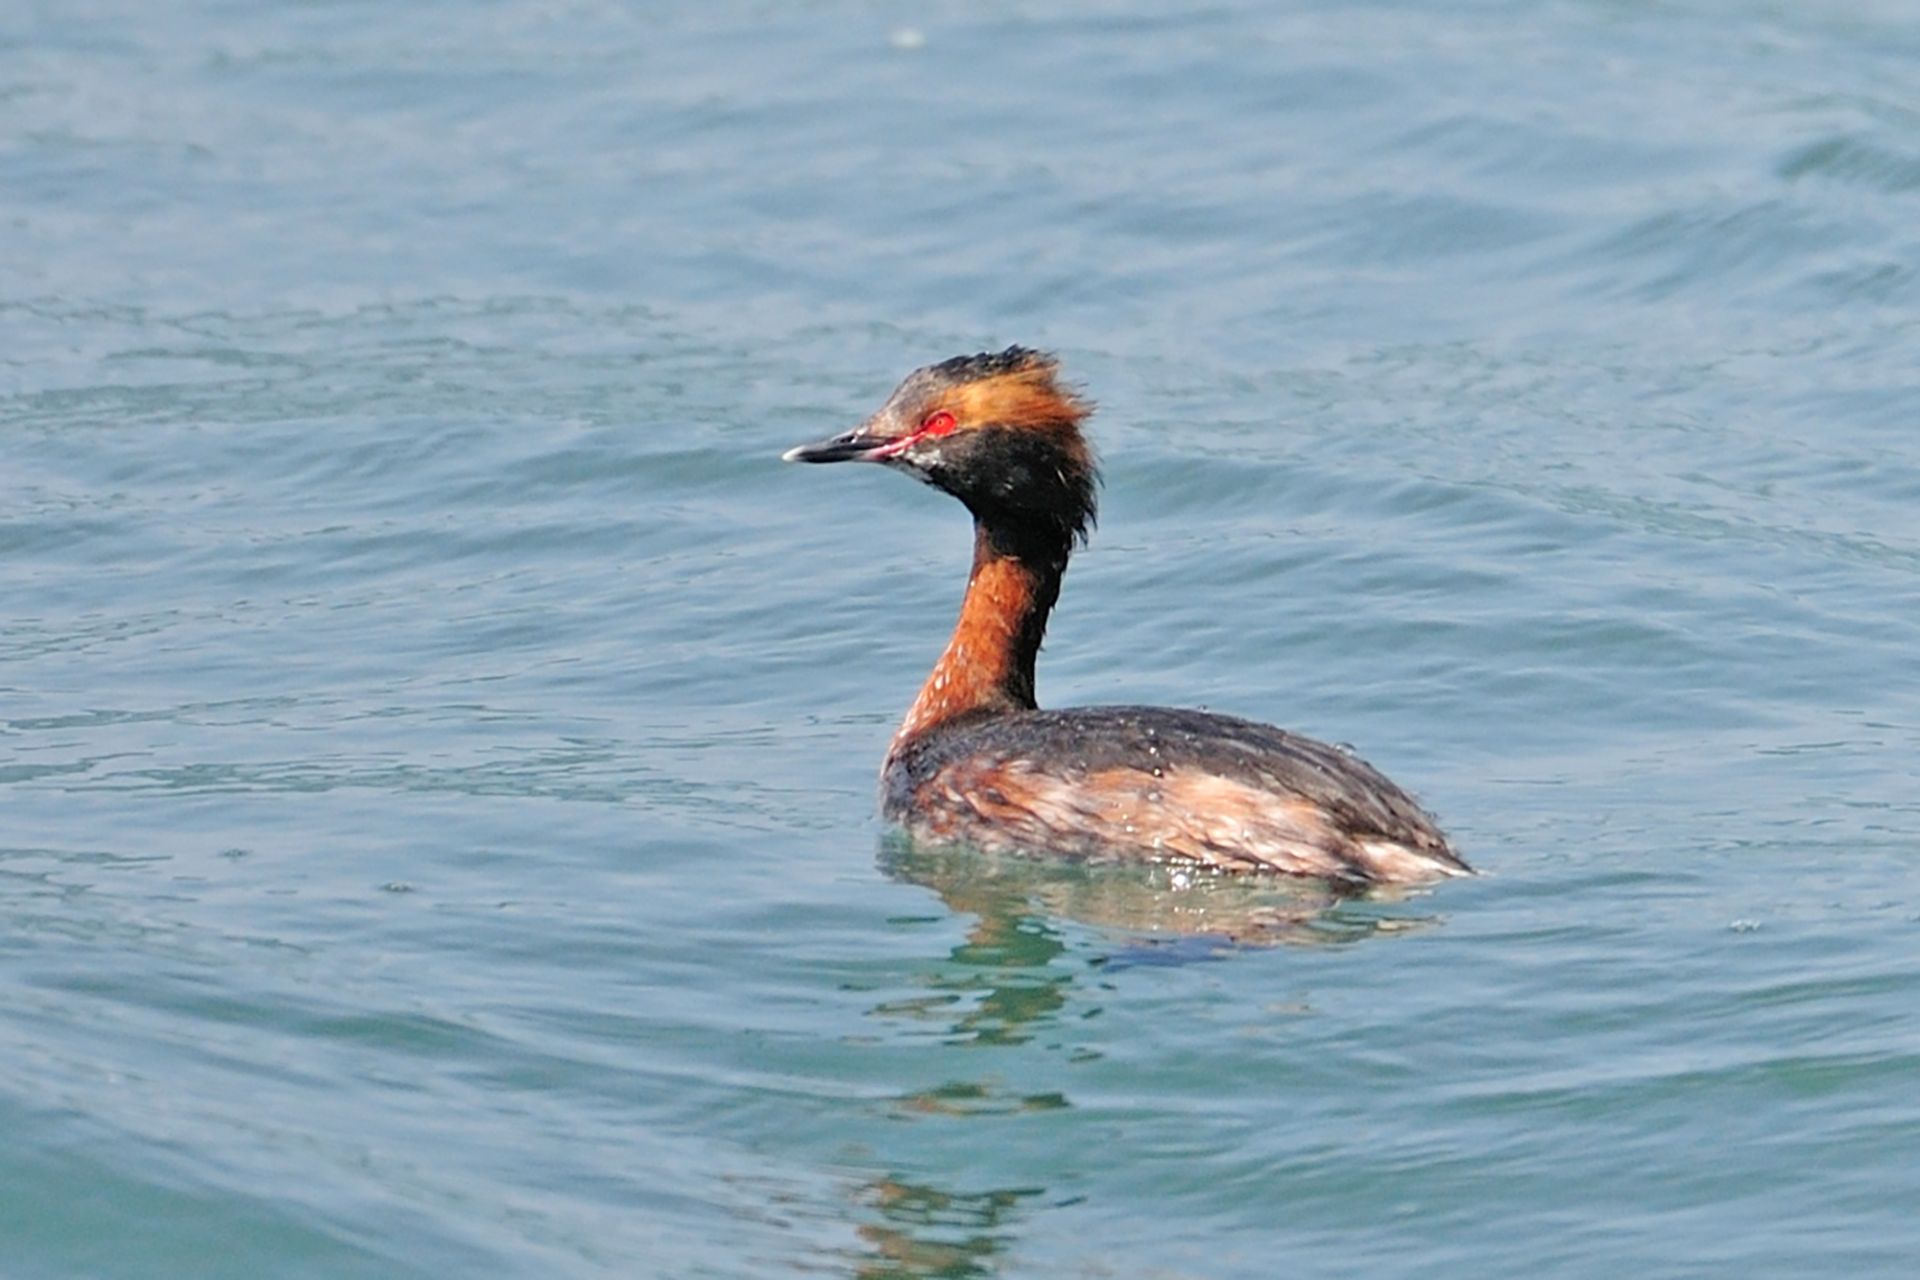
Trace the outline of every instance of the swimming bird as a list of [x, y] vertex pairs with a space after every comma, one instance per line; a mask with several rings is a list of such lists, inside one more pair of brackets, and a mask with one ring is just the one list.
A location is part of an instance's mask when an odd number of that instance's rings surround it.
[[1358, 885], [1411, 882], [1472, 873], [1433, 821], [1407, 793], [1348, 751], [1262, 723], [1202, 711], [1146, 706], [1039, 709], [1035, 696], [1035, 661], [1071, 553], [1095, 523], [1098, 473], [1082, 428], [1093, 407], [1062, 381], [1053, 355], [1012, 345], [1003, 351], [959, 356], [913, 371], [871, 417], [843, 434], [788, 450], [785, 460], [811, 463], [872, 462], [903, 472], [961, 500], [975, 522], [973, 558], [957, 626], [887, 749], [881, 776], [881, 811], [916, 838], [1097, 859], [1135, 859], [1187, 863], [1228, 872], [1280, 872]]

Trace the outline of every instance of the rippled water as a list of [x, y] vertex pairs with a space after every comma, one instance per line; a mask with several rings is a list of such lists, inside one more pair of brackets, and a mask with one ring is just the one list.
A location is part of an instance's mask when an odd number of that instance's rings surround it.
[[[1920, 1250], [1920, 812], [1916, 618], [1920, 618], [1920, 29], [1908, 4], [1637, 3], [960, 7], [499, 3], [43, 6], [0, 15], [0, 974], [0, 1271], [12, 1277], [267, 1276], [1906, 1276]], [[1346, 741], [1420, 792], [1488, 876], [1406, 895], [1335, 901], [1309, 885], [1203, 883], [905, 847], [870, 816], [877, 757], [952, 618], [969, 536], [956, 506], [893, 475], [780, 468], [780, 449], [854, 421], [915, 364], [1014, 340], [1054, 348], [1103, 406], [1104, 524], [1071, 575], [1040, 675], [1044, 701], [1206, 704]]]

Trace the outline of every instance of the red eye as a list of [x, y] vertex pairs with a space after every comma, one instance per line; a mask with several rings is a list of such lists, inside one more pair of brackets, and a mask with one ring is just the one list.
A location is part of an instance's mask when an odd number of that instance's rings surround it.
[[936, 411], [924, 420], [918, 434], [925, 436], [943, 436], [953, 431], [957, 424], [954, 415], [945, 411]]

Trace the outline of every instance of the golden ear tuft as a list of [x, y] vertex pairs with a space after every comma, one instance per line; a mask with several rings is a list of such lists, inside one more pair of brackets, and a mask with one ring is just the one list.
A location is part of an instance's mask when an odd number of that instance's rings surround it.
[[993, 425], [1028, 428], [1073, 427], [1090, 414], [1094, 406], [1058, 381], [1058, 360], [1050, 354], [1013, 345], [1002, 352], [952, 358], [932, 368], [951, 384], [941, 402], [966, 428]]

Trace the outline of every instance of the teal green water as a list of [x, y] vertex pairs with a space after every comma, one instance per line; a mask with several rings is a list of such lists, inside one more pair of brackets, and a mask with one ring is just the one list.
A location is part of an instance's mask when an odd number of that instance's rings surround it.
[[[74, 1277], [634, 1277], [1907, 1276], [1920, 1249], [1920, 686], [1920, 79], [1920, 31], [1907, 4], [1637, 3], [1084, 6], [494, 4], [30, 5], [0, 15], [0, 974], [0, 1275]], [[1043, 701], [1205, 704], [1347, 742], [1421, 794], [1487, 876], [1403, 896], [1333, 902], [1307, 885], [1207, 884], [903, 847], [871, 815], [877, 758], [951, 621], [968, 550], [960, 509], [895, 475], [780, 467], [782, 448], [852, 423], [918, 363], [1015, 341], [1054, 348], [1102, 406], [1103, 524], [1071, 575], [1040, 674]]]

